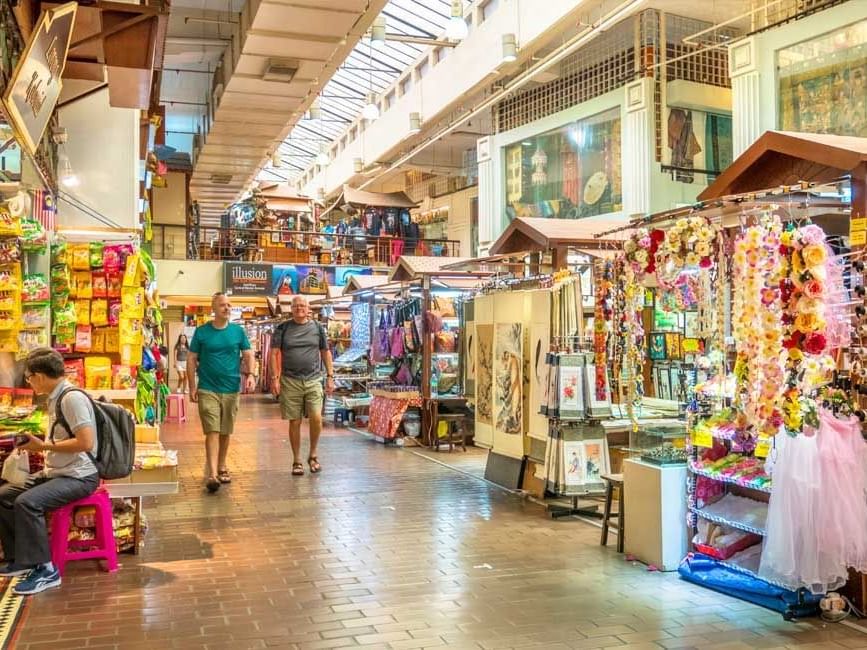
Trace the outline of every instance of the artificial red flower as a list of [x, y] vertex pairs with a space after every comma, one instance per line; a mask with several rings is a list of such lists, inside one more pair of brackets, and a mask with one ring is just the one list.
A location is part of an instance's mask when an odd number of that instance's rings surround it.
[[807, 336], [804, 342], [804, 350], [808, 353], [814, 355], [819, 355], [827, 348], [827, 339], [822, 333], [814, 332]]
[[713, 263], [710, 257], [703, 257], [700, 261], [700, 265], [699, 263], [700, 268], [711, 268]]
[[799, 346], [804, 337], [803, 333], [796, 330], [792, 334], [789, 338], [784, 340], [782, 345], [786, 349], [791, 349], [795, 348]]
[[664, 241], [666, 236], [664, 231], [659, 229], [654, 229], [650, 231], [650, 235], [652, 242], [660, 243], [660, 242]]
[[822, 283], [818, 280], [813, 279], [805, 283], [803, 287], [803, 293], [809, 298], [813, 299], [821, 297], [824, 289]]
[[779, 248], [779, 253], [782, 255], [787, 255], [789, 251], [789, 248], [785, 245], [780, 245]]

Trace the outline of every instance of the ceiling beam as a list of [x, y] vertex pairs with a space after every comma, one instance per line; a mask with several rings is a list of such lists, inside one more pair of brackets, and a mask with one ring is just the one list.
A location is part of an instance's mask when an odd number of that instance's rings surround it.
[[261, 4], [266, 5], [273, 5], [293, 9], [310, 10], [320, 12], [354, 16], [358, 14], [357, 10], [335, 8], [299, 2], [276, 0], [261, 0]]
[[329, 36], [309, 33], [287, 32], [272, 30], [249, 29], [246, 34], [247, 38], [251, 37], [274, 38], [307, 42], [329, 44], [339, 44], [346, 39], [342, 36]]

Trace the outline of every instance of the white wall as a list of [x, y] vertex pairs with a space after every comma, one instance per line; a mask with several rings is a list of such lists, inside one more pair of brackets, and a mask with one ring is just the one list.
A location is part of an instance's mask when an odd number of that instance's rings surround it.
[[[139, 127], [140, 111], [136, 109], [111, 108], [108, 102], [108, 88], [58, 110], [60, 123], [68, 132], [68, 141], [64, 148], [74, 172], [80, 180], [79, 187], [62, 189], [123, 228], [139, 228]], [[58, 201], [58, 225], [81, 227], [106, 226], [88, 214], [71, 206], [62, 199]]]
[[157, 260], [155, 264], [157, 273], [157, 286], [161, 296], [197, 296], [210, 297], [216, 292], [223, 290], [223, 261], [167, 260]]
[[166, 182], [166, 188], [154, 187], [152, 191], [153, 201], [152, 207], [153, 223], [186, 225], [187, 201], [186, 189], [186, 175], [181, 172], [170, 172], [165, 176]]

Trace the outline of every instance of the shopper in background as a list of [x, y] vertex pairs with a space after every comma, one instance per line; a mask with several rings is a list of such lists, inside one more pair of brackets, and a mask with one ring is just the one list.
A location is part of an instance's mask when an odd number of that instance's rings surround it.
[[[89, 397], [66, 381], [63, 357], [52, 349], [40, 348], [30, 352], [25, 361], [24, 377], [37, 395], [48, 395], [49, 435], [45, 441], [28, 434], [28, 441], [18, 447], [33, 452], [45, 452], [45, 465], [43, 470], [29, 477], [24, 488], [8, 483], [0, 487], [0, 538], [7, 564], [0, 569], [0, 576], [9, 577], [27, 574], [15, 587], [14, 592], [19, 595], [30, 595], [61, 585], [61, 576], [52, 563], [46, 522], [46, 513], [92, 494], [99, 485], [99, 476], [92, 458], [97, 452], [97, 436], [94, 410]], [[65, 421], [56, 420], [58, 401]]]
[[[292, 476], [304, 475], [304, 466], [300, 461], [301, 447], [301, 421], [306, 412], [309, 423], [310, 448], [307, 460], [311, 473], [318, 473], [322, 468], [317, 456], [318, 442], [321, 434], [323, 401], [322, 368], [326, 370], [326, 387], [329, 394], [333, 391], [334, 383], [332, 359], [324, 329], [321, 324], [310, 319], [310, 309], [305, 295], [296, 295], [291, 302], [292, 318], [278, 326], [272, 336], [270, 359], [272, 392], [280, 398], [282, 418], [289, 421], [289, 434], [293, 457]], [[282, 363], [278, 357], [278, 352], [282, 357]]]
[[177, 393], [185, 393], [187, 390], [187, 357], [190, 350], [186, 334], [181, 333], [177, 340], [174, 350], [175, 365], [178, 376]]
[[232, 482], [227, 466], [227, 454], [239, 404], [239, 390], [241, 382], [242, 360], [245, 392], [252, 392], [255, 386], [252, 372], [253, 356], [250, 343], [243, 328], [229, 322], [231, 307], [229, 297], [222, 293], [216, 293], [211, 301], [215, 319], [195, 330], [187, 358], [188, 378], [191, 402], [197, 402], [205, 437], [206, 457], [206, 487], [212, 493], [218, 491], [221, 485]]

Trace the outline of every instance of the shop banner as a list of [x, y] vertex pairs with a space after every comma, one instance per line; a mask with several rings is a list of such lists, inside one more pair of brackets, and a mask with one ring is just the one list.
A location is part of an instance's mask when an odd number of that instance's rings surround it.
[[273, 269], [272, 265], [259, 263], [224, 262], [224, 289], [227, 294], [238, 296], [266, 296], [272, 294], [272, 281]]
[[327, 294], [329, 286], [341, 287], [346, 285], [353, 275], [371, 275], [373, 270], [369, 267], [350, 266], [310, 265], [275, 265], [273, 270], [272, 293], [278, 295], [294, 295], [298, 293], [312, 295], [322, 295]]
[[71, 2], [43, 12], [17, 65], [3, 98], [12, 125], [23, 146], [33, 155], [36, 150], [61, 93], [61, 78], [65, 65], [74, 24], [78, 3]]

